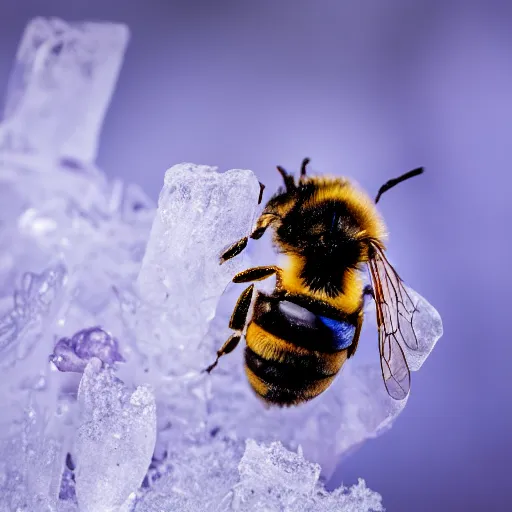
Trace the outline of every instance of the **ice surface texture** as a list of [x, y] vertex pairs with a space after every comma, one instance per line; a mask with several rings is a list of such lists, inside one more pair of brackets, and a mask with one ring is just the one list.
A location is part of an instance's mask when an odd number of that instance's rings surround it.
[[[346, 366], [329, 390], [310, 403], [293, 409], [265, 409], [249, 388], [243, 370], [241, 348], [223, 359], [211, 376], [202, 372], [229, 334], [228, 321], [240, 288], [229, 284], [234, 274], [250, 265], [246, 253], [220, 266], [218, 256], [227, 245], [250, 233], [257, 213], [258, 180], [250, 170], [235, 170], [219, 173], [215, 168], [185, 163], [167, 170], [157, 209], [138, 187], [117, 181], [111, 182], [94, 165], [98, 134], [120, 67], [128, 36], [126, 26], [104, 23], [68, 24], [60, 20], [37, 19], [27, 25], [10, 85], [4, 122], [0, 127], [0, 303], [0, 511], [36, 512], [288, 511], [382, 511], [380, 496], [360, 484], [328, 493], [319, 482], [319, 475], [329, 476], [343, 453], [389, 426], [406, 403], [391, 400], [384, 390], [378, 359], [375, 327], [368, 323], [372, 338], [366, 343], [363, 335], [357, 357]], [[412, 292], [419, 305], [418, 328], [429, 334], [419, 355], [410, 361], [412, 369], [419, 369], [443, 330], [437, 312], [417, 294]]]
[[156, 439], [156, 406], [152, 391], [145, 387], [139, 387], [131, 394], [109, 369], [103, 370], [100, 360], [93, 358], [86, 368], [80, 384], [78, 398], [82, 412], [82, 422], [78, 429], [75, 443], [76, 465], [76, 493], [80, 510], [84, 512], [105, 512], [116, 510], [128, 500], [130, 494], [138, 489], [142, 482], [151, 461]]
[[[243, 269], [244, 258], [220, 266], [218, 256], [230, 240], [238, 240], [249, 232], [255, 219], [259, 189], [259, 183], [254, 174], [247, 170], [232, 170], [221, 174], [211, 167], [189, 164], [175, 165], [166, 172], [163, 189], [160, 194], [157, 211], [138, 280], [140, 295], [148, 309], [152, 310], [151, 318], [156, 318], [156, 312], [160, 312], [160, 320], [155, 321], [152, 331], [144, 325], [138, 336], [138, 343], [142, 351], [155, 355], [167, 368], [177, 356], [174, 352], [168, 357], [170, 350], [175, 352], [182, 347], [190, 354], [196, 353], [214, 315], [219, 298], [236, 272]], [[180, 362], [198, 360], [190, 357], [180, 358]]]
[[28, 25], [16, 56], [16, 64], [11, 77], [4, 116], [3, 141], [4, 149], [25, 150], [71, 158], [81, 162], [94, 162], [97, 151], [99, 131], [116, 83], [128, 37], [128, 28], [119, 24], [95, 23], [65, 23], [58, 19], [36, 18]]
[[259, 444], [252, 440], [247, 440], [245, 445], [231, 441], [215, 439], [208, 444], [192, 448], [178, 475], [164, 476], [154, 485], [152, 491], [141, 495], [135, 508], [135, 512], [148, 512], [175, 511], [186, 512], [207, 511], [226, 512], [230, 511], [247, 512], [376, 512], [383, 511], [380, 495], [369, 490], [362, 479], [351, 488], [341, 487], [330, 493], [319, 483], [320, 467], [305, 460], [300, 453], [291, 452], [284, 448], [281, 443]]
[[326, 492], [322, 485], [319, 485], [320, 467], [316, 464], [309, 463], [300, 455], [284, 449], [280, 443], [275, 442], [267, 446], [258, 445], [255, 441], [248, 439], [244, 455], [239, 465], [240, 483], [234, 488], [233, 495], [232, 510], [254, 511], [271, 510], [288, 510], [296, 512], [323, 512], [339, 510], [348, 511], [383, 511], [380, 496], [368, 490], [362, 480], [349, 490], [342, 487], [331, 493]]

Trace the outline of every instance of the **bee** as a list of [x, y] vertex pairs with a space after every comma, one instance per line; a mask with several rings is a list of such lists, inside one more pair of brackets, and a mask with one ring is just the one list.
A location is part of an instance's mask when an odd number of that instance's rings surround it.
[[[421, 174], [424, 168], [417, 168], [385, 183], [373, 200], [346, 177], [307, 176], [308, 157], [302, 163], [298, 181], [278, 165], [284, 184], [266, 204], [251, 234], [228, 247], [219, 258], [221, 264], [241, 253], [246, 248], [249, 238], [259, 240], [269, 227], [273, 232], [273, 244], [285, 262], [280, 266], [261, 266], [250, 268], [235, 275], [232, 281], [236, 283], [251, 283], [239, 297], [228, 325], [234, 332], [218, 351], [216, 360], [204, 371], [211, 372], [221, 357], [233, 351], [245, 334], [245, 371], [250, 385], [256, 394], [269, 405], [286, 406], [296, 405], [314, 399], [329, 387], [345, 362], [356, 353], [362, 325], [365, 300], [369, 295], [375, 300], [381, 367], [387, 393], [396, 400], [402, 400], [408, 395], [410, 387], [410, 373], [403, 349], [418, 350], [418, 340], [412, 321], [416, 308], [401, 279], [386, 257], [385, 249], [386, 227], [376, 207], [382, 194], [401, 182]], [[275, 275], [276, 285], [270, 295], [254, 289], [254, 283]], [[365, 268], [369, 271], [370, 285], [364, 285], [363, 274]]]

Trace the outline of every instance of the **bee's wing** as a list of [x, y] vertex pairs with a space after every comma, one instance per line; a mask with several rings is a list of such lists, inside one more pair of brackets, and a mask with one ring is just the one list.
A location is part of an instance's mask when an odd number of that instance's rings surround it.
[[373, 288], [376, 307], [380, 357], [383, 377], [387, 391], [391, 397], [397, 400], [402, 400], [408, 395], [410, 387], [410, 371], [404, 353], [404, 348], [414, 351], [419, 349], [417, 334], [413, 327], [413, 316], [417, 309], [398, 274], [386, 258], [382, 248], [374, 246], [374, 253], [368, 264]]

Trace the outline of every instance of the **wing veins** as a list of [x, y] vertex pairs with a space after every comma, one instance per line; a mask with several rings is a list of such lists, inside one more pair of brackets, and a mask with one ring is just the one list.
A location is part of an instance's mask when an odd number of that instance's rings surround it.
[[[410, 388], [410, 371], [405, 356], [402, 343], [409, 348], [414, 350], [418, 345], [417, 337], [413, 327], [412, 320], [417, 309], [407, 291], [403, 286], [402, 281], [395, 269], [390, 265], [380, 247], [374, 246], [374, 256], [369, 260], [368, 265], [374, 290], [376, 308], [382, 376], [388, 393], [393, 399], [402, 399], [406, 397]], [[405, 328], [404, 321], [411, 327], [404, 332], [413, 334], [414, 344], [401, 330]]]

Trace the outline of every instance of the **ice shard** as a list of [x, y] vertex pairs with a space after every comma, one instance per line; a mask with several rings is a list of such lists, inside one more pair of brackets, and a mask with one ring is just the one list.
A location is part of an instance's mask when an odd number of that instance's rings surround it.
[[15, 66], [10, 80], [0, 141], [0, 149], [36, 154], [40, 159], [46, 156], [53, 159], [64, 158], [73, 160], [79, 163], [94, 163], [97, 152], [100, 129], [118, 77], [128, 39], [128, 31], [125, 25], [109, 23], [67, 23], [59, 19], [36, 18], [28, 24], [17, 53]]
[[144, 322], [138, 332], [138, 344], [145, 353], [151, 354], [170, 371], [179, 363], [181, 374], [187, 369], [200, 370], [198, 351], [216, 309], [220, 297], [236, 272], [243, 270], [244, 257], [219, 265], [219, 256], [224, 248], [232, 242], [248, 235], [254, 222], [258, 206], [259, 184], [255, 175], [249, 170], [231, 170], [221, 174], [211, 167], [186, 163], [174, 166], [166, 172], [156, 215], [138, 279], [140, 296], [145, 304], [139, 318]]
[[80, 384], [78, 399], [81, 410], [81, 423], [78, 428], [74, 451], [76, 455], [76, 493], [81, 512], [110, 512], [119, 509], [141, 485], [150, 463], [154, 449], [156, 436], [156, 411], [155, 400], [151, 390], [146, 387], [140, 387], [132, 392], [117, 378], [110, 369], [103, 369], [101, 360], [93, 358], [86, 368]]

